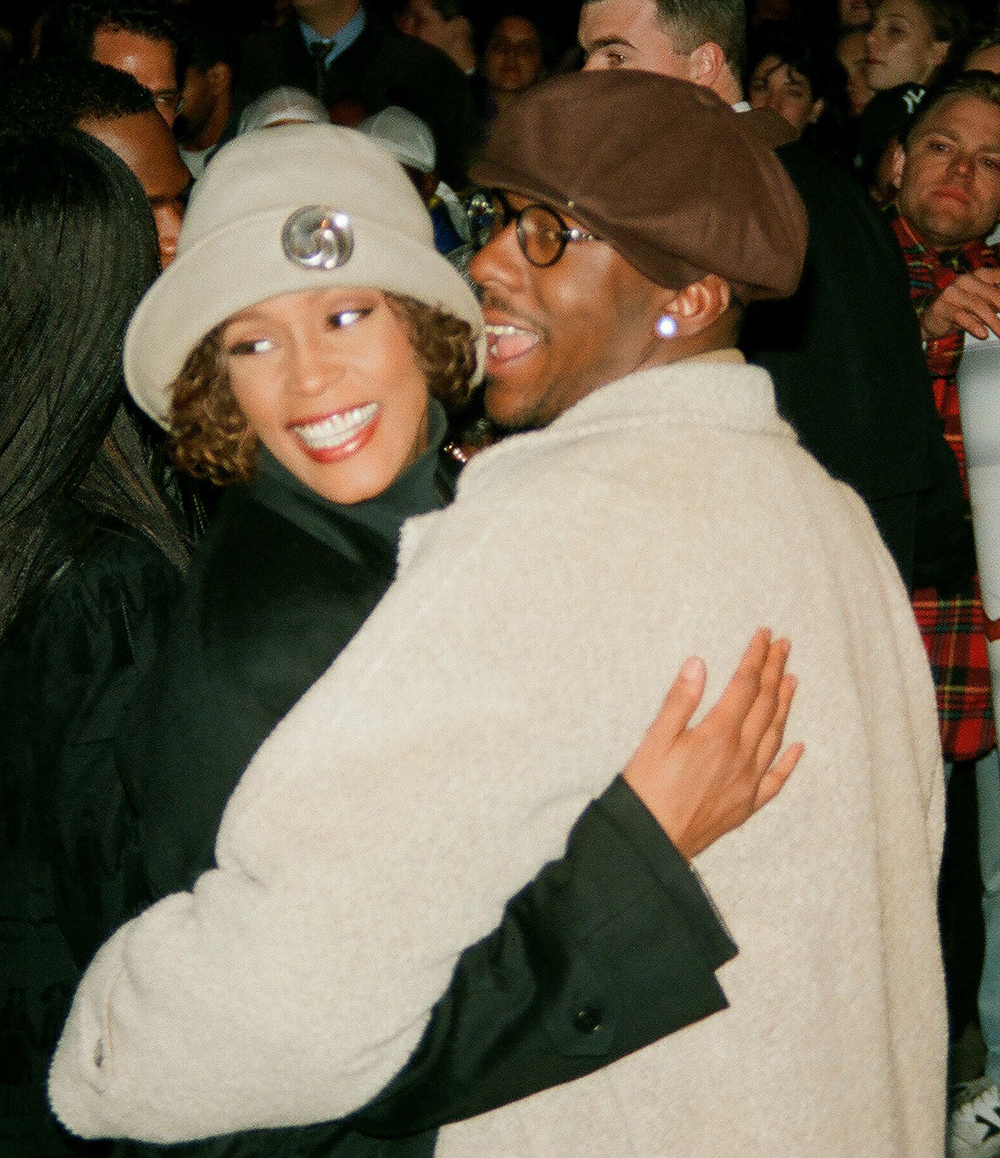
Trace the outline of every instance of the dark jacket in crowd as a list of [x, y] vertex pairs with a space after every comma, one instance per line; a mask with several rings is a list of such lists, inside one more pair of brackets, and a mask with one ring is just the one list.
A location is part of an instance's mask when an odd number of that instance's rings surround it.
[[795, 428], [804, 446], [836, 477], [850, 484], [866, 501], [908, 587], [967, 564], [962, 515], [962, 491], [955, 458], [945, 443], [923, 358], [919, 328], [909, 301], [907, 276], [897, 246], [866, 194], [845, 174], [798, 142], [789, 142], [776, 150], [802, 197], [808, 213], [810, 235], [804, 274], [797, 294], [786, 302], [753, 303], [748, 310], [741, 346], [749, 359], [767, 368], [775, 379], [778, 408]]
[[[685, 863], [629, 788], [619, 778], [578, 820], [565, 858], [553, 864], [511, 901], [496, 932], [461, 955], [451, 984], [410, 1064], [373, 1103], [348, 1121], [299, 1129], [261, 1131], [170, 1148], [169, 1153], [208, 1158], [433, 1154], [436, 1126], [578, 1077], [725, 1006], [714, 972], [735, 950]], [[254, 484], [229, 490], [196, 554], [168, 640], [139, 687], [118, 754], [118, 785], [125, 784], [127, 802], [106, 769], [104, 793], [125, 814], [117, 838], [127, 879], [117, 891], [127, 910], [87, 914], [97, 938], [143, 904], [189, 885], [214, 863], [213, 847], [223, 808], [254, 751], [275, 724], [353, 636], [393, 578], [399, 528], [406, 517], [439, 508], [451, 495], [451, 481], [437, 457], [445, 420], [435, 411], [433, 447], [382, 496], [347, 508], [322, 500], [264, 452]], [[159, 1148], [122, 1142], [115, 1154], [154, 1154]], [[112, 889], [94, 890], [98, 900], [115, 900]]]
[[[70, 503], [45, 550], [48, 557], [64, 559], [63, 566], [28, 600], [0, 646], [0, 1085], [0, 1154], [18, 1158], [56, 1158], [104, 1153], [106, 1145], [85, 1145], [63, 1133], [49, 1110], [45, 1090], [48, 1065], [80, 973], [58, 914], [73, 910], [73, 897], [60, 890], [70, 882], [54, 868], [61, 835], [71, 826], [76, 867], [98, 888], [117, 889], [121, 876], [114, 839], [108, 841], [107, 817], [95, 770], [108, 766], [123, 714], [140, 674], [165, 636], [171, 607], [182, 585], [180, 573], [150, 541], [126, 525], [97, 519]], [[103, 898], [106, 907], [121, 906], [119, 895]]]
[[242, 42], [236, 103], [239, 108], [275, 86], [290, 85], [306, 89], [332, 108], [341, 104], [356, 104], [369, 116], [393, 104], [404, 107], [426, 120], [437, 142], [438, 170], [444, 180], [458, 189], [464, 186], [470, 153], [478, 143], [478, 125], [470, 82], [445, 54], [415, 38], [403, 35], [369, 9], [366, 26], [356, 41], [330, 63], [321, 80], [316, 64], [306, 48], [298, 20], [293, 18], [278, 29], [248, 35]]

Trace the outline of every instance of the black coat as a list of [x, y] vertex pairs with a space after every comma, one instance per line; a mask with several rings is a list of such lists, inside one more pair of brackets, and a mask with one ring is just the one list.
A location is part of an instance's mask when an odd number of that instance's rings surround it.
[[[65, 560], [54, 576], [28, 601], [0, 645], [0, 1085], [0, 1154], [21, 1158], [55, 1158], [103, 1153], [107, 1147], [71, 1141], [52, 1117], [44, 1091], [48, 1064], [80, 973], [72, 952], [73, 931], [64, 927], [60, 916], [69, 913], [71, 926], [78, 925], [78, 875], [86, 877], [88, 894], [110, 891], [101, 901], [103, 907], [121, 907], [118, 830], [111, 830], [97, 771], [108, 766], [123, 714], [140, 674], [165, 636], [171, 607], [182, 585], [180, 573], [150, 541], [124, 524], [98, 520], [71, 502], [46, 549], [50, 557]], [[73, 847], [74, 873], [60, 873], [57, 854], [66, 839]]]
[[909, 299], [908, 281], [899, 248], [866, 194], [855, 182], [802, 144], [792, 141], [776, 150], [807, 208], [810, 232], [805, 268], [798, 292], [788, 301], [755, 303], [747, 310], [741, 346], [748, 359], [767, 368], [775, 381], [778, 409], [796, 430], [803, 445], [837, 478], [846, 481], [864, 498], [908, 586], [918, 577], [932, 574], [955, 525], [960, 527], [961, 488], [954, 457], [945, 443], [923, 357], [919, 327]]
[[479, 130], [470, 82], [444, 53], [412, 37], [404, 36], [369, 10], [366, 26], [358, 39], [330, 64], [322, 80], [304, 42], [298, 21], [293, 18], [278, 29], [249, 34], [241, 43], [236, 99], [239, 108], [271, 88], [289, 84], [307, 90], [331, 107], [342, 102], [357, 102], [369, 116], [391, 105], [400, 105], [421, 117], [429, 124], [438, 147], [438, 170], [445, 181], [459, 188], [465, 183], [470, 153], [478, 144]]
[[[202, 1156], [425, 1155], [433, 1153], [436, 1127], [589, 1072], [725, 1005], [713, 971], [735, 951], [689, 870], [631, 790], [619, 779], [579, 820], [564, 859], [553, 864], [509, 904], [498, 931], [464, 953], [416, 1054], [383, 1094], [346, 1123], [246, 1134], [186, 1146], [175, 1152]], [[191, 566], [188, 585], [169, 642], [144, 680], [119, 756], [120, 773], [136, 811], [140, 835], [137, 844], [151, 899], [189, 884], [213, 863], [212, 849], [223, 808], [250, 756], [269, 730], [355, 633], [392, 578], [399, 526], [406, 517], [442, 505], [441, 482], [432, 450], [383, 496], [352, 508], [336, 507], [306, 489], [266, 455], [256, 484], [227, 495]], [[125, 1143], [115, 1153], [154, 1153], [156, 1148]]]

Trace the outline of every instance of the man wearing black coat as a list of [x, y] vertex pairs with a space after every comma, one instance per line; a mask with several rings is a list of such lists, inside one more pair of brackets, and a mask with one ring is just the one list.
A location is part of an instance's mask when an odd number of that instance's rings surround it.
[[392, 104], [405, 107], [428, 122], [438, 144], [439, 172], [450, 185], [464, 185], [468, 154], [476, 142], [476, 123], [470, 83], [444, 53], [412, 37], [404, 36], [357, 0], [294, 0], [295, 16], [279, 29], [248, 35], [241, 45], [237, 106], [241, 106], [275, 86], [294, 85], [313, 93], [340, 114], [334, 117], [349, 122], [351, 109], [359, 120]]

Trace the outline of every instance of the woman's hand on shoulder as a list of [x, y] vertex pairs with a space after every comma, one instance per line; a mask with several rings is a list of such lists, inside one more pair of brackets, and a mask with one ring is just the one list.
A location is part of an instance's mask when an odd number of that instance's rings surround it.
[[780, 792], [802, 754], [804, 745], [796, 742], [778, 756], [796, 684], [795, 676], [784, 674], [791, 644], [785, 639], [772, 640], [770, 631], [762, 629], [755, 634], [721, 698], [700, 723], [691, 729], [688, 725], [703, 696], [706, 680], [705, 664], [695, 657], [686, 661], [638, 750], [622, 774], [683, 856], [689, 860], [726, 833], [739, 826]]

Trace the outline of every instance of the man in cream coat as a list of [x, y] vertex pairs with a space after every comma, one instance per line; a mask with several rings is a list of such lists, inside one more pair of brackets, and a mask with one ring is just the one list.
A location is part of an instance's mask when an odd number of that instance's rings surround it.
[[[312, 1122], [345, 1115], [379, 1091], [412, 1052], [460, 949], [492, 929], [505, 898], [559, 851], [570, 821], [631, 753], [677, 659], [700, 649], [713, 672], [727, 670], [752, 627], [767, 621], [795, 640], [800, 685], [792, 722], [808, 753], [780, 800], [702, 855], [697, 864], [742, 951], [720, 974], [732, 1007], [587, 1077], [441, 1130], [437, 1154], [527, 1156], [752, 1154], [939, 1157], [943, 1139], [946, 1031], [935, 909], [943, 788], [931, 678], [904, 589], [862, 501], [805, 453], [775, 411], [771, 380], [733, 350], [743, 303], [793, 292], [805, 250], [805, 210], [750, 115], [738, 116], [707, 90], [651, 74], [610, 72], [561, 77], [504, 111], [476, 179], [497, 190], [481, 199], [481, 226], [492, 238], [473, 263], [489, 329], [487, 408], [500, 422], [530, 430], [475, 458], [462, 477], [455, 505], [406, 528], [398, 581], [349, 647], [265, 742], [231, 800], [218, 837], [216, 870], [123, 928], [101, 950], [82, 983], [54, 1061], [49, 1088], [56, 1111], [74, 1131], [172, 1141], [258, 1126]], [[594, 1011], [592, 1035], [615, 1033]]]

